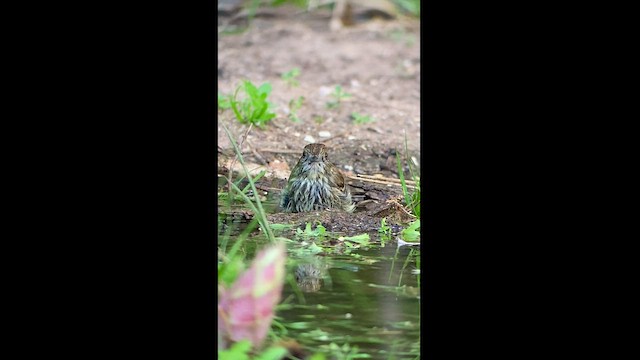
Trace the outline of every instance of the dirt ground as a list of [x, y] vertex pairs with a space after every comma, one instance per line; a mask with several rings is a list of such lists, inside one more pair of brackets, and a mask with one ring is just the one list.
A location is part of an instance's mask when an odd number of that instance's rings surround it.
[[[238, 34], [218, 34], [218, 92], [229, 95], [244, 79], [249, 80], [258, 86], [268, 81], [273, 87], [268, 100], [276, 106], [274, 111], [277, 116], [262, 129], [253, 127], [242, 144], [245, 160], [253, 166], [267, 169], [267, 178], [275, 179], [274, 188], [281, 187], [301, 154], [304, 146], [312, 142], [321, 142], [329, 146], [329, 159], [347, 175], [366, 174], [397, 178], [396, 152], [404, 153], [405, 135], [413, 165], [419, 170], [420, 158], [420, 23], [416, 18], [397, 17], [393, 19], [361, 16], [355, 24], [332, 32], [329, 26], [331, 12], [327, 9], [316, 9], [310, 12], [303, 11], [299, 8], [283, 6], [259, 13], [252, 19], [250, 29]], [[219, 111], [218, 121], [219, 171], [223, 171], [233, 152], [226, 134], [220, 124], [224, 123], [239, 142], [249, 127], [238, 123], [230, 110]], [[327, 104], [336, 85], [340, 85], [351, 97], [335, 108], [329, 108]], [[301, 96], [305, 98], [302, 107], [297, 112], [300, 122], [290, 120], [289, 102]], [[296, 67], [301, 70], [297, 86], [292, 86], [281, 79], [282, 74]], [[372, 116], [375, 121], [355, 125], [351, 116], [353, 112]], [[219, 31], [231, 23], [232, 16], [219, 15]]]

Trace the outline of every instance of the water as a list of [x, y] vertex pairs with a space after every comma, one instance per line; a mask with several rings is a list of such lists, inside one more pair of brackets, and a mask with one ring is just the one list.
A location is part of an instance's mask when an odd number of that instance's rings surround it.
[[[368, 354], [373, 359], [415, 359], [419, 357], [420, 347], [420, 321], [419, 266], [420, 249], [414, 246], [397, 247], [396, 241], [387, 241], [383, 248], [377, 234], [371, 234], [370, 245], [357, 248], [358, 244], [344, 244], [331, 237], [293, 236], [283, 235], [293, 240], [287, 243], [288, 258], [287, 263], [288, 280], [285, 284], [281, 304], [277, 307], [274, 329], [279, 337], [294, 339], [311, 353], [322, 352], [328, 355], [327, 359], [336, 358], [345, 358], [349, 352], [354, 356], [354, 345], [358, 354]], [[246, 241], [242, 251], [249, 260], [257, 249], [267, 244], [263, 236], [252, 236]], [[226, 246], [233, 246], [233, 239]]]

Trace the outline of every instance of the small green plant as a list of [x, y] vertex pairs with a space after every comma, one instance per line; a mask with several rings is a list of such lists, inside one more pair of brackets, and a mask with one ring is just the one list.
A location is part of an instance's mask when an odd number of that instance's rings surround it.
[[[367, 358], [371, 358], [371, 355], [364, 353], [359, 353], [359, 349], [356, 345], [350, 346], [347, 342], [342, 346], [337, 345], [337, 344], [333, 342], [328, 345], [328, 349], [333, 357], [338, 360], [347, 360]], [[324, 347], [327, 345], [325, 345], [320, 347]]]
[[382, 218], [380, 227], [378, 230], [379, 236], [380, 234], [381, 247], [385, 247], [385, 242], [390, 240], [392, 235], [391, 230], [391, 228], [387, 225], [386, 220], [386, 218]]
[[225, 110], [229, 109], [231, 108], [230, 97], [221, 93], [218, 93], [218, 109]]
[[277, 231], [282, 231], [290, 229], [295, 225], [287, 224], [280, 224], [276, 223], [274, 224], [270, 224], [272, 230]]
[[358, 124], [358, 125], [376, 121], [376, 119], [369, 115], [363, 115], [356, 112], [353, 112], [351, 115], [354, 124]]
[[302, 95], [296, 99], [292, 99], [289, 103], [289, 107], [290, 111], [289, 116], [290, 119], [295, 122], [301, 122], [301, 120], [297, 115], [297, 111], [301, 108], [303, 103], [305, 99]]
[[420, 233], [418, 230], [420, 227], [420, 219], [416, 219], [418, 220], [413, 221], [406, 229], [402, 230], [402, 236], [405, 241], [410, 242], [416, 241], [420, 237]]
[[391, 236], [391, 229], [386, 223], [386, 218], [382, 218], [380, 227], [378, 231], [382, 236]]
[[[231, 197], [228, 192], [218, 192], [218, 200], [221, 201], [227, 200], [229, 201], [228, 205], [231, 205], [233, 201], [238, 201], [242, 202], [246, 199], [244, 198], [255, 199], [256, 194], [253, 193], [248, 183], [241, 191], [243, 195], [235, 195]], [[267, 173], [264, 169], [253, 178], [253, 182], [255, 183]], [[238, 179], [234, 181], [234, 185], [239, 188], [240, 184], [245, 177], [244, 175]], [[226, 178], [223, 179], [227, 180]]]
[[317, 225], [315, 230], [311, 230], [311, 223], [307, 222], [306, 226], [304, 231], [300, 229], [296, 229], [296, 236], [303, 237], [317, 237], [324, 236], [326, 232], [326, 228], [321, 224]]
[[[270, 83], [264, 83], [259, 88], [249, 81], [244, 80], [241, 85], [237, 87], [235, 92], [230, 98], [230, 105], [238, 121], [243, 124], [253, 124], [259, 127], [263, 128], [265, 124], [277, 115], [269, 110], [274, 105], [267, 101], [267, 97], [271, 92], [272, 88]], [[238, 96], [242, 90], [244, 97]], [[220, 105], [220, 96], [219, 103]]]
[[405, 11], [408, 12], [414, 16], [419, 17], [420, 15], [420, 0], [393, 0], [394, 3], [399, 7]]
[[365, 233], [366, 234], [362, 234], [348, 237], [339, 237], [338, 240], [352, 242], [362, 246], [368, 246], [369, 244], [369, 239], [370, 239], [369, 235]]
[[[261, 226], [270, 242], [274, 242], [275, 238], [274, 236], [259, 196], [254, 197], [255, 203], [234, 183], [230, 183], [232, 189], [243, 198], [246, 204], [254, 213], [257, 220]], [[239, 161], [245, 174], [249, 173], [248, 169], [241, 152], [236, 142], [227, 127], [223, 123], [222, 125], [223, 129], [226, 133], [233, 147]], [[255, 195], [259, 194], [252, 177], [250, 175], [248, 178], [250, 188]], [[242, 241], [237, 241], [235, 245], [242, 243]], [[233, 193], [229, 196], [233, 197]]]
[[339, 107], [341, 103], [342, 102], [352, 97], [352, 95], [344, 91], [340, 85], [337, 85], [334, 90], [330, 95], [333, 99], [333, 100], [326, 103], [327, 108], [331, 109]]
[[[409, 193], [407, 185], [405, 178], [400, 156], [398, 153], [396, 156], [398, 173], [401, 183], [403, 195], [405, 200], [405, 204], [407, 209], [413, 212], [416, 217], [420, 218], [420, 200], [421, 198], [420, 181], [419, 177], [415, 175], [412, 165], [412, 160], [408, 159], [408, 155], [406, 160], [408, 164], [410, 173], [413, 179], [414, 186], [412, 186], [414, 189], [413, 193]], [[406, 135], [405, 136], [405, 154], [408, 154], [408, 149]]]
[[247, 340], [243, 340], [233, 344], [229, 349], [223, 350], [218, 350], [218, 358], [229, 358], [242, 360], [243, 359], [249, 359], [249, 352], [251, 349], [251, 342]]
[[300, 69], [298, 68], [293, 68], [293, 69], [287, 72], [283, 73], [281, 77], [289, 86], [294, 87], [299, 86], [299, 82], [298, 82], [297, 78], [300, 74]]

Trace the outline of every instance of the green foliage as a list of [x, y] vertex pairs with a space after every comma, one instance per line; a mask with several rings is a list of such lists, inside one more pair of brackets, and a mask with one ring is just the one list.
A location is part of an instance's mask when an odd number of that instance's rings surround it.
[[385, 247], [385, 242], [391, 240], [391, 236], [392, 236], [391, 232], [391, 228], [387, 225], [386, 220], [386, 218], [382, 218], [380, 228], [379, 227], [378, 232], [380, 235], [381, 247]]
[[411, 202], [410, 197], [410, 196], [408, 192], [404, 176], [404, 171], [402, 165], [401, 160], [399, 155], [396, 155], [397, 164], [398, 172], [399, 177], [400, 177], [403, 194], [405, 199], [405, 203], [408, 207]]
[[405, 133], [405, 154], [407, 154], [406, 159], [409, 169], [412, 178], [415, 184], [414, 192], [412, 193], [410, 199], [412, 200], [408, 204], [409, 209], [411, 209], [416, 217], [420, 218], [421, 189], [420, 184], [420, 179], [417, 175], [413, 167], [413, 163], [412, 159], [409, 159], [409, 153], [407, 139]]
[[405, 229], [401, 232], [403, 239], [408, 242], [415, 241], [420, 237], [420, 233], [418, 230], [420, 227], [420, 219], [418, 219], [413, 222]]
[[420, 184], [419, 180], [415, 180], [416, 184], [416, 187], [411, 195], [411, 201], [408, 207], [412, 209], [414, 214], [418, 217], [420, 217], [421, 211], [420, 213], [421, 195]]
[[299, 68], [293, 68], [293, 69], [287, 72], [283, 73], [281, 77], [289, 86], [294, 87], [299, 86], [299, 83], [297, 79], [301, 72]]
[[295, 225], [287, 224], [279, 224], [275, 223], [277, 224], [270, 224], [271, 228], [276, 231], [280, 231], [289, 229], [293, 227]]
[[332, 109], [332, 108], [336, 108], [340, 106], [341, 102], [352, 97], [352, 95], [344, 91], [340, 85], [337, 85], [334, 90], [330, 95], [333, 99], [333, 100], [326, 103], [327, 108]]
[[302, 95], [296, 99], [292, 99], [289, 103], [289, 107], [290, 111], [289, 116], [290, 119], [295, 122], [301, 122], [301, 120], [297, 115], [297, 111], [301, 108], [303, 103], [305, 99]]
[[363, 115], [356, 112], [352, 112], [351, 116], [353, 120], [353, 123], [358, 125], [376, 121], [376, 119], [369, 115]]
[[[241, 85], [237, 87], [229, 102], [235, 116], [240, 123], [245, 124], [253, 124], [259, 127], [263, 128], [265, 124], [277, 115], [269, 110], [274, 106], [266, 100], [272, 89], [270, 83], [265, 83], [257, 87], [249, 81], [244, 80]], [[242, 92], [244, 96], [239, 96]]]
[[[244, 199], [246, 204], [254, 213], [257, 220], [260, 224], [270, 242], [275, 242], [275, 238], [268, 221], [259, 196], [255, 196], [255, 205], [250, 198], [238, 188], [238, 186], [232, 183], [232, 188]], [[227, 127], [223, 123], [222, 126], [228, 137], [233, 147], [237, 157], [243, 169], [244, 173], [248, 174], [250, 172], [247, 168], [241, 152], [236, 142]], [[248, 178], [250, 187], [254, 194], [259, 194], [253, 179], [249, 176]], [[234, 246], [242, 242], [243, 241], [238, 241]]]
[[272, 0], [271, 5], [274, 6], [279, 6], [288, 3], [297, 6], [301, 8], [306, 8], [308, 5], [309, 0]]
[[306, 226], [304, 231], [303, 232], [300, 228], [296, 229], [296, 236], [305, 238], [312, 237], [317, 237], [324, 236], [326, 232], [326, 228], [321, 224], [317, 225], [315, 230], [311, 230], [311, 223], [306, 222]]
[[386, 218], [382, 218], [380, 227], [378, 231], [381, 235], [382, 236], [390, 236], [391, 234], [391, 229], [386, 223]]
[[394, 3], [402, 9], [408, 12], [417, 17], [421, 16], [420, 15], [420, 0], [393, 0]]
[[324, 354], [320, 353], [316, 353], [307, 359], [310, 360], [326, 360], [326, 358]]
[[218, 93], [218, 108], [222, 110], [226, 110], [231, 108], [231, 106], [230, 97], [227, 95], [223, 95], [225, 94]]
[[288, 352], [286, 348], [278, 346], [271, 347], [264, 350], [259, 354], [250, 357], [249, 353], [251, 349], [251, 343], [247, 340], [243, 340], [233, 344], [229, 349], [218, 351], [218, 358], [221, 359], [248, 360], [252, 359], [257, 360], [278, 360], [283, 358]]
[[368, 234], [364, 233], [366, 234], [362, 234], [348, 237], [339, 237], [338, 240], [344, 241], [348, 241], [356, 243], [362, 246], [368, 246], [370, 238]]
[[227, 286], [230, 286], [235, 280], [238, 276], [245, 268], [244, 262], [242, 257], [237, 256], [233, 256], [225, 262], [218, 262], [218, 282]]
[[[420, 218], [420, 202], [421, 198], [420, 183], [419, 179], [414, 173], [411, 160], [407, 158], [406, 160], [409, 166], [410, 172], [415, 183], [415, 188], [413, 193], [409, 193], [406, 183], [404, 175], [404, 171], [401, 162], [400, 155], [396, 155], [398, 173], [401, 181], [401, 184], [406, 207], [417, 217]], [[406, 142], [406, 135], [405, 137], [405, 153], [409, 154], [408, 153], [408, 148]]]
[[229, 349], [223, 350], [218, 350], [218, 358], [223, 359], [249, 360], [249, 356], [248, 353], [251, 349], [251, 345], [250, 341], [246, 340], [242, 340], [233, 344]]
[[[337, 360], [346, 360], [366, 358], [371, 358], [371, 355], [364, 353], [359, 353], [358, 346], [351, 346], [346, 342], [342, 347], [333, 342], [328, 345], [328, 349], [333, 357]], [[327, 347], [326, 346], [321, 347]]]
[[[232, 196], [227, 192], [218, 192], [218, 200], [221, 202], [225, 200], [229, 201], [229, 206], [233, 203], [238, 201], [243, 202], [247, 197], [251, 200], [255, 201], [256, 194], [253, 194], [249, 182], [241, 191], [242, 195], [235, 194], [237, 195]], [[255, 176], [252, 181], [255, 183], [267, 173], [263, 170]], [[241, 182], [245, 177], [245, 175], [243, 175], [234, 182], [235, 187], [239, 187]]]
[[283, 359], [286, 354], [289, 353], [287, 349], [283, 347], [278, 346], [276, 347], [271, 347], [263, 351], [254, 358], [256, 360], [278, 360]]

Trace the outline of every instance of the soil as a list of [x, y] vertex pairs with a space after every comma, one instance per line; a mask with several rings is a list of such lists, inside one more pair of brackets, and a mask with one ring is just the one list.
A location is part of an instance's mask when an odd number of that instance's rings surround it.
[[[247, 30], [238, 34], [218, 34], [218, 92], [224, 94], [231, 94], [242, 80], [249, 80], [257, 86], [269, 81], [273, 88], [268, 100], [275, 105], [276, 117], [261, 128], [239, 124], [230, 110], [218, 111], [219, 174], [226, 175], [233, 162], [232, 146], [221, 124], [225, 124], [242, 147], [243, 156], [254, 174], [260, 169], [268, 170], [261, 182], [265, 190], [275, 192], [283, 187], [304, 146], [312, 142], [323, 142], [329, 149], [329, 159], [351, 178], [363, 174], [397, 178], [396, 153], [413, 163], [414, 169], [419, 170], [420, 158], [420, 20], [396, 16], [391, 19], [366, 15], [364, 10], [354, 8], [354, 24], [335, 31], [330, 30], [331, 12], [324, 8], [307, 12], [295, 7], [281, 6], [255, 15]], [[359, 183], [350, 179], [350, 184], [359, 187], [360, 202], [367, 199], [382, 205], [399, 194], [399, 187]], [[341, 102], [337, 108], [329, 108], [327, 104], [336, 85], [353, 96]], [[281, 78], [282, 74], [296, 67], [301, 70], [298, 87], [290, 85]], [[301, 96], [305, 98], [303, 105], [296, 113], [301, 122], [291, 121], [289, 102]], [[219, 29], [228, 28], [239, 16], [219, 14]], [[376, 120], [363, 124], [354, 124], [353, 112], [371, 116]], [[372, 216], [375, 210], [361, 205], [362, 211]], [[403, 161], [404, 169], [408, 176], [408, 163]], [[303, 215], [283, 214], [283, 216], [298, 217]], [[405, 135], [408, 153], [405, 158]], [[349, 228], [346, 224], [337, 228]]]

